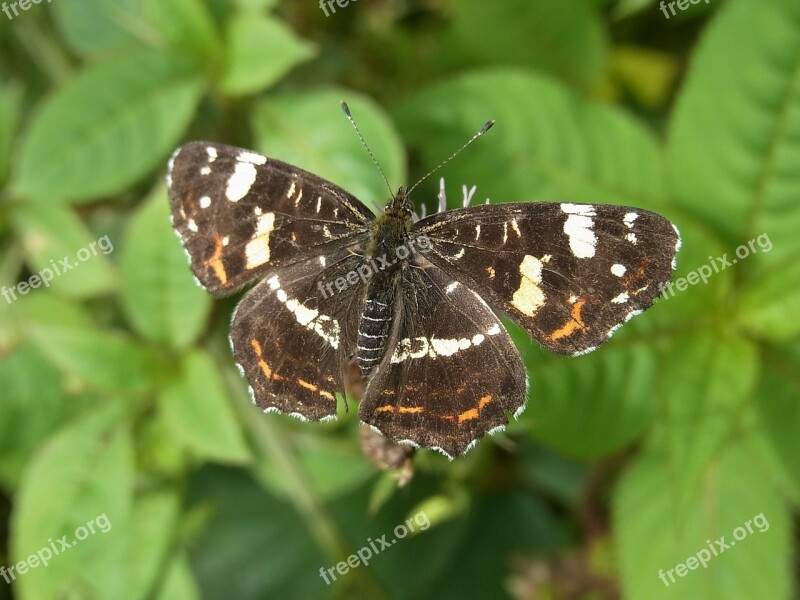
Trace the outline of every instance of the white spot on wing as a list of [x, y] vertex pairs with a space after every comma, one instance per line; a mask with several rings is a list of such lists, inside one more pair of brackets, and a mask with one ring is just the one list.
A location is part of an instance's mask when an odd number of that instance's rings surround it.
[[563, 230], [569, 239], [571, 249], [574, 255], [578, 258], [592, 258], [595, 254], [596, 237], [592, 229], [595, 212], [594, 208], [590, 205], [581, 205], [566, 203], [560, 205], [562, 212], [569, 215], [564, 223]]
[[243, 198], [249, 191], [257, 176], [257, 172], [254, 165], [249, 162], [237, 162], [234, 169], [234, 173], [228, 179], [226, 191], [226, 196], [229, 201], [237, 202]]
[[269, 262], [270, 258], [270, 237], [274, 228], [275, 214], [270, 212], [259, 217], [254, 238], [249, 241], [245, 247], [246, 263], [246, 268], [251, 269]]
[[629, 296], [626, 292], [623, 292], [611, 300], [612, 303], [619, 304], [627, 303]]
[[622, 277], [626, 272], [626, 267], [620, 264], [613, 264], [610, 269], [612, 274], [618, 277]]
[[542, 281], [542, 276], [543, 264], [550, 260], [550, 255], [545, 255], [541, 260], [531, 255], [525, 255], [519, 267], [519, 271], [521, 276], [520, 286], [514, 293], [512, 299], [511, 304], [526, 316], [533, 317], [539, 309], [544, 305], [546, 300], [544, 292], [539, 285]]
[[199, 204], [202, 209], [208, 208], [211, 204], [211, 198], [208, 196], [202, 196], [199, 200]]
[[275, 275], [266, 281], [271, 289], [276, 291], [276, 297], [294, 316], [297, 322], [308, 330], [313, 331], [328, 343], [333, 349], [338, 349], [339, 345], [339, 341], [340, 327], [338, 321], [328, 316], [319, 314], [319, 311], [307, 307], [294, 298], [290, 299], [285, 291], [281, 288], [279, 277]]
[[267, 158], [262, 155], [255, 153], [247, 151], [243, 151], [237, 157], [238, 161], [243, 162], [250, 163], [256, 165], [262, 165], [267, 162]]

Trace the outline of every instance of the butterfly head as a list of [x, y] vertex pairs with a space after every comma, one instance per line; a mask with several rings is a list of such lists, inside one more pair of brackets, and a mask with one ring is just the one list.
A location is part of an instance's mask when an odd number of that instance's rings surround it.
[[402, 185], [391, 199], [387, 205], [385, 211], [388, 214], [406, 219], [412, 219], [413, 213], [413, 206], [408, 198], [408, 189]]

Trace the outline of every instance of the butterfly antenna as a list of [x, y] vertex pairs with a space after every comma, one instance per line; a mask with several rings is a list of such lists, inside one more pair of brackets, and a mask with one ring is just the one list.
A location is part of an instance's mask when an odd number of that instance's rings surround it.
[[468, 146], [478, 138], [485, 133], [495, 124], [495, 120], [490, 120], [475, 134], [464, 144], [447, 158], [426, 174], [420, 179], [408, 190], [409, 196], [413, 190], [420, 184], [454, 158], [464, 150]]
[[351, 114], [349, 107], [346, 102], [341, 101], [341, 106], [346, 116], [355, 130], [362, 144], [368, 153], [373, 162], [380, 173], [392, 197], [394, 196], [394, 193], [383, 170], [370, 149], [360, 131]]

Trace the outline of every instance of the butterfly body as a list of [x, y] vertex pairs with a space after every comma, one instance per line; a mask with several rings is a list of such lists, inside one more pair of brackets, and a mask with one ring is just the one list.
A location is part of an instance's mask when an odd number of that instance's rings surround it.
[[181, 238], [198, 281], [213, 294], [225, 295], [252, 281], [259, 281], [240, 301], [231, 324], [231, 343], [235, 360], [250, 383], [254, 403], [267, 412], [278, 411], [313, 421], [336, 418], [336, 394], [344, 393], [343, 371], [353, 358], [368, 381], [359, 409], [360, 419], [394, 441], [438, 449], [450, 457], [463, 454], [484, 435], [502, 428], [523, 410], [527, 399], [527, 375], [521, 357], [495, 312], [508, 314], [545, 348], [560, 354], [582, 355], [604, 342], [620, 325], [649, 306], [671, 278], [680, 238], [672, 223], [654, 212], [621, 206], [536, 202], [469, 207], [441, 212], [415, 222], [405, 188], [400, 189], [380, 216], [373, 215], [360, 201], [337, 186], [297, 167], [242, 149], [206, 142], [193, 142], [178, 149], [171, 160], [168, 180], [173, 224]]

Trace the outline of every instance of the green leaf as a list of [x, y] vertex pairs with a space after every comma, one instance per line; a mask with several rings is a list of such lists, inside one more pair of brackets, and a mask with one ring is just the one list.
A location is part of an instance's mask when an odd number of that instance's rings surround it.
[[765, 436], [778, 458], [779, 463], [791, 483], [795, 497], [800, 499], [800, 435], [800, 376], [800, 347], [796, 344], [791, 348], [782, 348], [771, 351], [765, 362], [763, 375], [758, 389], [756, 406], [760, 422], [765, 432]]
[[160, 0], [142, 0], [142, 11], [145, 17], [166, 39], [170, 46], [187, 52], [205, 72], [212, 73], [217, 66], [216, 61], [220, 54], [221, 42], [212, 17], [202, 0], [174, 0], [170, 2], [164, 2]]
[[663, 435], [673, 479], [671, 492], [676, 501], [682, 500], [695, 489], [710, 463], [741, 426], [742, 414], [752, 396], [758, 378], [759, 360], [757, 349], [749, 341], [721, 334], [714, 335], [700, 329], [675, 340], [665, 363], [660, 366], [664, 373], [662, 390], [663, 406], [656, 433], [658, 440]]
[[170, 565], [161, 588], [155, 596], [156, 600], [201, 600], [201, 594], [186, 556], [181, 553], [176, 556]]
[[162, 367], [159, 357], [146, 348], [137, 344], [124, 335], [89, 327], [78, 327], [66, 325], [36, 323], [30, 326], [31, 336], [38, 348], [57, 368], [91, 388], [101, 391], [133, 393], [145, 390], [153, 384]]
[[149, 25], [145, 23], [138, 11], [139, 0], [83, 0], [79, 2], [57, 2], [51, 7], [55, 12], [55, 20], [65, 40], [75, 52], [84, 55], [100, 57], [130, 47], [140, 47], [147, 41], [154, 41], [156, 34]]
[[[133, 449], [128, 429], [122, 420], [118, 406], [106, 406], [61, 431], [35, 456], [23, 479], [12, 516], [11, 552], [14, 562], [26, 560], [42, 549], [50, 548], [50, 541], [66, 535], [66, 541], [75, 545], [57, 555], [52, 551], [52, 560], [46, 568], [41, 564], [18, 577], [16, 590], [21, 600], [47, 600], [66, 597], [120, 597], [114, 591], [114, 578], [123, 564], [121, 550], [126, 538], [119, 532], [124, 531], [129, 518], [133, 485]], [[89, 522], [93, 523], [94, 533], [79, 541], [83, 534], [81, 527], [88, 527]], [[53, 542], [56, 549], [62, 548], [58, 542]]]
[[[503, 4], [481, 0], [459, 0], [452, 10], [452, 27], [441, 48], [447, 60], [472, 67], [492, 64], [525, 66], [557, 76], [569, 83], [588, 89], [596, 81], [605, 64], [607, 48], [606, 36], [598, 11], [591, 3], [580, 0], [562, 0], [557, 3], [522, 0], [507, 1]], [[476, 44], [476, 34], [481, 40]]]
[[[623, 596], [628, 600], [691, 598], [710, 600], [750, 600], [754, 598], [790, 598], [790, 519], [782, 500], [774, 491], [773, 485], [751, 441], [744, 439], [732, 444], [709, 467], [687, 511], [679, 511], [673, 506], [671, 492], [675, 476], [665, 460], [653, 454], [643, 455], [630, 467], [616, 489], [613, 504], [613, 517], [620, 564]], [[680, 577], [674, 568], [705, 549], [708, 553], [705, 569], [700, 563]], [[725, 543], [736, 543], [715, 557], [708, 548], [709, 542], [717, 549], [715, 541], [723, 536]], [[733, 537], [747, 531], [748, 521], [752, 532], [738, 541]], [[658, 577], [661, 570], [669, 587]], [[668, 575], [671, 568], [675, 582]]]
[[189, 70], [185, 60], [170, 54], [142, 52], [115, 59], [85, 70], [43, 103], [33, 120], [22, 146], [14, 187], [15, 193], [32, 198], [51, 201], [87, 201], [118, 192], [140, 178], [159, 164], [176, 144], [193, 115], [203, 89], [202, 81]]
[[176, 348], [183, 348], [191, 345], [204, 330], [212, 304], [210, 296], [195, 283], [180, 242], [175, 235], [170, 225], [168, 200], [164, 188], [160, 186], [141, 206], [133, 216], [126, 230], [121, 259], [122, 287], [122, 306], [129, 321], [137, 332], [150, 341]]
[[68, 207], [42, 203], [24, 203], [13, 205], [12, 218], [18, 236], [23, 242], [27, 263], [32, 273], [36, 274], [37, 280], [29, 279], [29, 283], [39, 288], [52, 288], [54, 293], [74, 298], [86, 298], [112, 290], [116, 283], [116, 274], [107, 255], [114, 251], [114, 244], [108, 235], [96, 236], [88, 230], [72, 210]]
[[[673, 331], [687, 327], [693, 328], [717, 324], [725, 326], [730, 323], [730, 299], [733, 292], [736, 271], [733, 267], [720, 270], [719, 262], [716, 258], [730, 253], [730, 249], [722, 246], [717, 236], [690, 216], [680, 213], [675, 221], [681, 233], [682, 245], [677, 257], [677, 267], [671, 283], [666, 286], [661, 297], [657, 298], [652, 309], [647, 312], [647, 317], [665, 331]], [[637, 317], [633, 322], [638, 324], [641, 319]]]
[[93, 324], [92, 316], [82, 305], [55, 295], [51, 292], [44, 291], [38, 294], [29, 296], [25, 302], [16, 304], [15, 308], [19, 310], [14, 314], [19, 323], [27, 327], [31, 325], [80, 328], [91, 328]]
[[[615, 109], [591, 103], [546, 78], [519, 71], [499, 69], [461, 76], [434, 86], [415, 96], [398, 111], [399, 128], [408, 138], [409, 144], [418, 149], [425, 170], [430, 169], [466, 140], [490, 117], [498, 121], [492, 130], [439, 172], [448, 182], [449, 198], [460, 206], [460, 186], [478, 184], [476, 203], [488, 197], [495, 202], [558, 200], [620, 204], [664, 210], [657, 196], [664, 188], [660, 150], [652, 134], [625, 114]], [[428, 185], [428, 197], [435, 197], [435, 181]]]
[[655, 412], [653, 395], [656, 388], [659, 358], [656, 348], [647, 337], [636, 339], [618, 333], [606, 346], [592, 354], [578, 358], [565, 358], [546, 353], [530, 342], [520, 344], [523, 348], [530, 379], [528, 406], [521, 418], [522, 423], [528, 425], [534, 438], [568, 455], [580, 457], [600, 456], [622, 449], [643, 433], [651, 423]]
[[285, 94], [274, 96], [258, 105], [253, 121], [258, 148], [266, 154], [308, 170], [341, 186], [376, 210], [381, 210], [389, 194], [382, 179], [341, 110], [340, 101], [346, 100], [374, 154], [382, 166], [391, 185], [396, 186], [406, 183], [403, 146], [390, 121], [372, 101], [351, 91], [327, 90], [299, 95]]
[[202, 458], [231, 463], [247, 463], [251, 456], [243, 437], [234, 412], [215, 363], [211, 357], [201, 352], [195, 352], [185, 357], [180, 378], [167, 385], [162, 391], [159, 405], [166, 422], [173, 432], [175, 438]]
[[263, 16], [251, 14], [236, 15], [229, 21], [226, 33], [227, 61], [223, 76], [219, 82], [220, 89], [225, 93], [232, 96], [242, 96], [257, 92], [274, 84], [286, 75], [291, 69], [312, 57], [315, 53], [313, 45], [301, 39], [279, 21]]
[[[307, 524], [289, 503], [279, 500], [256, 485], [246, 471], [235, 469], [207, 468], [200, 472], [193, 487], [193, 500], [208, 508], [211, 515], [193, 548], [192, 557], [194, 570], [205, 598], [218, 598], [229, 597], [238, 600], [255, 600], [267, 598], [320, 598], [325, 596], [318, 591], [325, 587], [322, 579], [316, 576], [318, 569], [327, 562], [311, 536]], [[261, 569], [251, 570], [253, 557], [260, 552], [267, 552], [271, 558]]]
[[739, 298], [738, 321], [744, 329], [753, 334], [768, 340], [777, 342], [790, 340], [800, 334], [800, 261], [794, 259], [790, 262], [777, 265], [762, 270], [746, 287]]
[[126, 554], [126, 563], [130, 568], [128, 585], [125, 590], [128, 598], [139, 600], [148, 600], [152, 588], [162, 574], [163, 566], [171, 557], [180, 511], [180, 500], [175, 493], [168, 491], [149, 491], [137, 497], [132, 510], [130, 533], [128, 537], [129, 549]]
[[[342, 443], [334, 438], [317, 435], [299, 435], [294, 439], [295, 457], [300, 468], [309, 485], [322, 498], [328, 499], [338, 497], [361, 485], [375, 474], [375, 467], [366, 459], [358, 444]], [[291, 490], [286, 479], [273, 461], [262, 461], [258, 467], [259, 481], [279, 497], [291, 497]]]
[[251, 11], [256, 12], [263, 11], [274, 8], [278, 4], [278, 0], [234, 0], [235, 3], [240, 10], [245, 11]]
[[621, 19], [632, 15], [641, 11], [652, 4], [650, 0], [618, 0], [614, 9], [614, 14], [616, 18]]
[[25, 344], [9, 354], [5, 354], [0, 362], [0, 388], [2, 395], [0, 406], [0, 484], [7, 489], [15, 488], [27, 461], [42, 441], [67, 421], [79, 408], [73, 400], [68, 401], [62, 388], [60, 375], [31, 344]]
[[20, 124], [23, 95], [23, 91], [20, 85], [12, 83], [4, 84], [0, 91], [0, 184], [4, 184], [8, 176], [10, 162], [18, 128]]
[[800, 71], [797, 58], [800, 53], [800, 4], [783, 0], [766, 0], [758, 3], [742, 1], [728, 2], [721, 10], [693, 56], [691, 69], [671, 120], [668, 151], [670, 182], [680, 205], [726, 237], [729, 244], [738, 245], [767, 232], [774, 243], [774, 250], [747, 261], [751, 274], [763, 263], [779, 264], [789, 260], [796, 261], [800, 253], [800, 202], [800, 180], [795, 173], [800, 151]]

